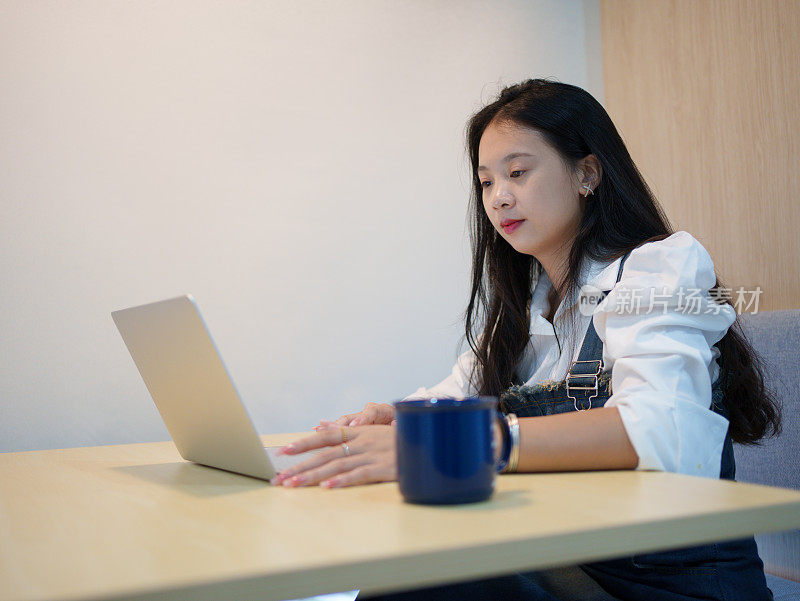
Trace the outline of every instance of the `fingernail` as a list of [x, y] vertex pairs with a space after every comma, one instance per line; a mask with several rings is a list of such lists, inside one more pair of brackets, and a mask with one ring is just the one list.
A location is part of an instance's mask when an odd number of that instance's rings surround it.
[[297, 486], [304, 483], [306, 480], [305, 476], [300, 475], [292, 477], [284, 482], [284, 485], [294, 486]]
[[350, 422], [349, 426], [356, 426], [358, 423], [358, 419], [355, 419]]
[[321, 482], [320, 485], [327, 488], [335, 487], [339, 482], [340, 481], [336, 478], [332, 478], [334, 479], [326, 480]]
[[276, 453], [278, 455], [282, 455], [295, 451], [296, 449], [293, 444], [289, 444], [279, 449]]

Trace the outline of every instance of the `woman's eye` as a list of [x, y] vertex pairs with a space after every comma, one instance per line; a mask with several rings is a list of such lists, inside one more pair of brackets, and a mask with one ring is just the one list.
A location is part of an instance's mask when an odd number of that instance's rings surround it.
[[[523, 172], [524, 174], [524, 170], [514, 170], [516, 171], [512, 171], [510, 175], [512, 177], [519, 177]], [[514, 174], [519, 174], [515, 176]]]
[[491, 182], [487, 180], [485, 181], [481, 181], [480, 183], [482, 188], [485, 188], [492, 184], [491, 183]]

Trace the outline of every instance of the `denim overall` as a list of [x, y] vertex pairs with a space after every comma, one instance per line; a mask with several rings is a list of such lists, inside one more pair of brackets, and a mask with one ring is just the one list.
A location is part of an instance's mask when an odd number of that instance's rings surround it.
[[[752, 536], [745, 539], [704, 545], [676, 550], [635, 555], [630, 557], [581, 565], [581, 569], [614, 598], [626, 600], [683, 601], [691, 599], [747, 600], [772, 600], [772, 595], [766, 585], [762, 563]], [[591, 320], [577, 359], [572, 365], [566, 378], [556, 386], [512, 386], [500, 396], [500, 410], [520, 417], [541, 416], [602, 407], [611, 395], [609, 373], [602, 373], [602, 345]], [[735, 466], [732, 441], [729, 432], [724, 441], [719, 478], [735, 480]], [[722, 387], [722, 378], [717, 378], [712, 387], [711, 410], [728, 419]], [[617, 279], [619, 283], [627, 255], [621, 261]], [[528, 576], [536, 579], [535, 573]]]
[[[375, 597], [387, 601], [457, 601], [515, 599], [530, 601], [686, 601], [692, 600], [749, 601], [770, 601], [774, 598], [767, 585], [753, 536], [740, 540], [708, 544], [675, 550], [644, 554], [556, 569], [517, 574]], [[519, 417], [543, 416], [602, 407], [611, 395], [611, 374], [602, 372], [602, 344], [591, 320], [577, 359], [572, 365], [565, 380], [557, 383], [512, 386], [500, 395], [499, 407], [502, 412], [515, 414]], [[720, 478], [734, 480], [735, 468], [732, 441], [727, 433], [723, 447]], [[721, 386], [721, 377], [712, 386], [711, 410], [728, 418]], [[627, 255], [621, 261], [617, 279], [619, 283]]]

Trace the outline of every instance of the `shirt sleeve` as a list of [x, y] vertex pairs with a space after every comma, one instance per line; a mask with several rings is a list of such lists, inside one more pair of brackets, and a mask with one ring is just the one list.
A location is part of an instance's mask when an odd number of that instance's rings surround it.
[[719, 354], [710, 348], [723, 337], [737, 317], [732, 306], [715, 302], [709, 291], [715, 284], [714, 266], [706, 249], [687, 232], [677, 232], [664, 240], [648, 243], [632, 251], [625, 263], [621, 279], [596, 308], [593, 316], [595, 329], [604, 344], [603, 355], [604, 366], [612, 370], [612, 395], [604, 406], [617, 407], [628, 436], [639, 457], [638, 469], [668, 471], [714, 478], [719, 477], [723, 444], [729, 426], [726, 419], [710, 410], [712, 378], [718, 371], [715, 359]]
[[442, 397], [463, 398], [476, 395], [476, 389], [470, 381], [470, 377], [476, 360], [474, 353], [471, 348], [459, 356], [449, 376], [434, 386], [429, 388], [422, 387], [402, 400], [421, 398]]

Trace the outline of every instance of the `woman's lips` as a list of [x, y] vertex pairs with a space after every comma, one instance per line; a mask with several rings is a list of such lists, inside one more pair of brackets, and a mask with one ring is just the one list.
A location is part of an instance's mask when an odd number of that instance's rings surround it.
[[516, 221], [510, 222], [510, 223], [504, 226], [503, 227], [504, 232], [508, 234], [509, 234], [515, 231], [524, 221], [525, 220], [518, 220]]

